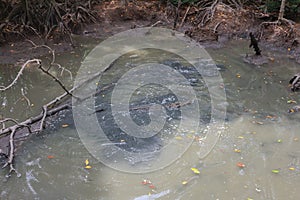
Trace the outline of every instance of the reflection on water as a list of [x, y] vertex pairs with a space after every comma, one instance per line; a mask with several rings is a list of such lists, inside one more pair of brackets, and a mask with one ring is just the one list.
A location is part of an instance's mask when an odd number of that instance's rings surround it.
[[[259, 199], [297, 199], [300, 194], [298, 190], [300, 186], [300, 131], [299, 114], [288, 115], [287, 110], [293, 105], [286, 103], [290, 100], [300, 101], [299, 93], [291, 93], [287, 86], [289, 78], [300, 68], [289, 58], [278, 53], [266, 53], [275, 60], [264, 66], [253, 66], [243, 63], [240, 53], [248, 53], [247, 43], [240, 41], [230, 43], [230, 47], [217, 50], [208, 50], [216, 62], [222, 66], [221, 72], [226, 90], [228, 104], [228, 115], [224, 130], [217, 144], [210, 154], [203, 159], [199, 159], [198, 154], [205, 143], [200, 132], [189, 149], [173, 164], [156, 172], [144, 174], [131, 174], [117, 171], [105, 166], [90, 155], [81, 142], [73, 126], [46, 131], [42, 134], [34, 136], [30, 141], [26, 142], [18, 153], [16, 159], [16, 166], [22, 177], [18, 179], [14, 176], [7, 180], [4, 178], [7, 171], [0, 171], [2, 177], [0, 199], [9, 199], [118, 199], [122, 200], [133, 199], [141, 200], [150, 199]], [[85, 169], [85, 162], [87, 158], [92, 169]], [[197, 168], [201, 174], [194, 174], [191, 167]], [[117, 75], [123, 73], [121, 68], [113, 72]], [[42, 82], [41, 87], [49, 87], [47, 81]], [[60, 121], [58, 127], [70, 121]], [[107, 81], [112, 80], [113, 76], [107, 75]], [[239, 167], [237, 163], [242, 163], [245, 167]], [[215, 129], [211, 127], [203, 127], [203, 131], [208, 128]], [[69, 57], [64, 61], [69, 63]], [[53, 94], [58, 89], [53, 88]], [[181, 138], [177, 137], [179, 144]]]

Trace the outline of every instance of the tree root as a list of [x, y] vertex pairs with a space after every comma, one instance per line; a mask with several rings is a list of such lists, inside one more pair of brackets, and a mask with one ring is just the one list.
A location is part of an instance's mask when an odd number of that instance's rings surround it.
[[292, 33], [294, 29], [294, 24], [296, 23], [292, 21], [284, 18], [280, 19], [276, 20], [278, 21], [268, 22], [262, 22], [259, 26], [260, 31], [260, 35], [259, 38], [262, 38], [263, 34], [263, 27], [267, 25], [281, 25], [283, 23], [287, 24], [287, 25], [290, 29], [289, 28], [289, 33]]

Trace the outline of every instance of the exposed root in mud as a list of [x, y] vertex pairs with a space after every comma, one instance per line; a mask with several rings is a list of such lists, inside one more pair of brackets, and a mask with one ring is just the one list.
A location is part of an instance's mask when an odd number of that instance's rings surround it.
[[67, 35], [70, 39], [70, 34], [76, 30], [82, 28], [83, 23], [95, 23], [97, 20], [96, 12], [91, 8], [97, 1], [93, 0], [85, 1], [77, 1], [73, 0], [65, 1], [53, 1], [47, 0], [43, 1], [35, 0], [28, 0], [26, 1], [0, 1], [1, 14], [0, 15], [0, 39], [5, 39], [11, 35], [26, 38], [26, 35], [34, 34], [39, 37], [47, 39], [54, 35]]

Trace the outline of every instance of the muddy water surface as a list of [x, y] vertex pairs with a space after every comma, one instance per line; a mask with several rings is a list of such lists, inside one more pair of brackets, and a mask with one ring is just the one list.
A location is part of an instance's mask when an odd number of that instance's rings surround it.
[[[9, 179], [4, 178], [7, 171], [1, 170], [1, 199], [117, 199], [123, 200], [132, 199], [140, 200], [153, 199], [242, 199], [297, 199], [300, 194], [300, 131], [299, 114], [288, 114], [287, 110], [295, 104], [288, 104], [289, 100], [300, 101], [300, 95], [291, 93], [287, 87], [289, 78], [299, 70], [299, 66], [286, 56], [279, 53], [271, 52], [265, 54], [271, 58], [269, 64], [261, 66], [254, 66], [243, 63], [241, 55], [252, 52], [247, 48], [247, 41], [233, 41], [226, 47], [217, 50], [209, 49], [210, 54], [218, 65], [225, 84], [220, 86], [225, 88], [228, 106], [225, 126], [221, 125], [223, 131], [214, 149], [204, 159], [199, 159], [199, 152], [205, 141], [201, 132], [196, 133], [196, 139], [184, 154], [170, 166], [154, 172], [145, 174], [136, 174], [121, 172], [108, 167], [92, 157], [81, 142], [75, 129], [68, 119], [57, 122], [59, 127], [66, 123], [71, 126], [54, 130], [47, 130], [41, 134], [35, 136], [23, 145], [16, 157], [16, 168], [23, 175], [19, 178], [13, 176]], [[28, 97], [37, 107], [61, 91], [49, 80], [40, 77], [37, 71], [28, 74], [26, 70], [27, 76], [23, 80], [25, 85], [40, 92], [27, 93]], [[21, 98], [8, 92], [1, 97], [2, 105], [4, 114], [10, 113], [17, 118], [24, 118], [28, 114], [14, 111], [22, 109], [11, 103]], [[76, 71], [80, 58], [72, 57], [73, 53], [60, 56], [58, 61]], [[107, 75], [107, 82], [122, 73], [123, 66], [134, 61], [130, 60], [117, 62], [120, 66], [112, 69]], [[190, 134], [181, 134], [183, 130], [176, 130], [176, 126], [171, 132], [177, 134], [175, 139], [179, 141]], [[220, 128], [217, 120], [214, 126], [208, 127], [204, 116], [201, 130]], [[141, 51], [135, 59], [147, 60], [151, 59], [155, 53], [151, 56]], [[205, 91], [205, 85], [194, 83], [195, 90]], [[85, 169], [85, 162], [87, 158], [92, 169]], [[6, 71], [5, 77], [10, 77], [14, 72]], [[197, 168], [201, 174], [194, 173], [190, 168]], [[204, 101], [209, 99], [204, 91], [203, 95]], [[46, 100], [38, 98], [46, 95]], [[38, 88], [34, 87], [35, 83], [39, 83]], [[42, 88], [48, 88], [45, 93]], [[22, 106], [26, 106], [25, 100]], [[203, 110], [209, 111], [209, 108]]]

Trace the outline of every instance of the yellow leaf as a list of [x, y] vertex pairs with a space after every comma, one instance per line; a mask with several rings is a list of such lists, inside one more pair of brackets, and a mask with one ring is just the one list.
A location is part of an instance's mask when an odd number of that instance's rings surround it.
[[238, 136], [239, 139], [243, 139], [245, 137], [241, 136]]
[[188, 182], [186, 181], [182, 181], [182, 185], [186, 185]]
[[200, 174], [200, 171], [196, 168], [191, 168], [192, 171], [196, 174]]
[[85, 169], [89, 169], [93, 168], [89, 165], [85, 166]]
[[242, 151], [239, 149], [234, 149], [234, 152], [239, 153]]
[[278, 174], [280, 171], [276, 169], [274, 169], [273, 168], [272, 173]]
[[290, 167], [289, 170], [294, 171], [296, 169], [294, 167]]
[[86, 166], [89, 165], [89, 160], [87, 159], [86, 158], [85, 163]]
[[68, 124], [63, 124], [62, 127], [65, 128], [69, 126]]
[[288, 104], [297, 103], [295, 100], [288, 100], [287, 102]]

